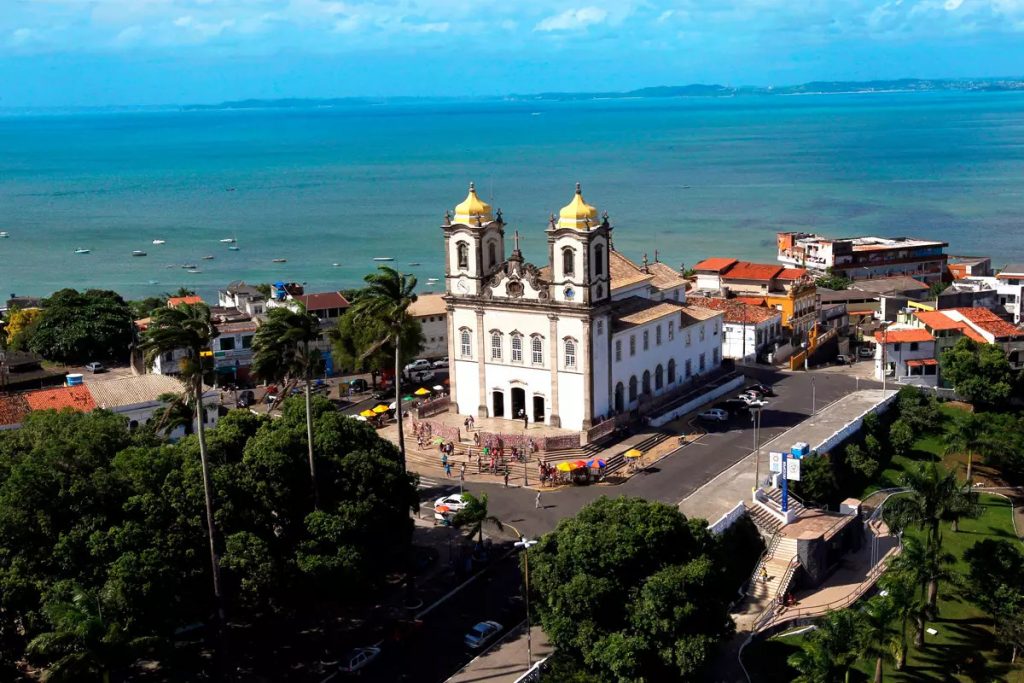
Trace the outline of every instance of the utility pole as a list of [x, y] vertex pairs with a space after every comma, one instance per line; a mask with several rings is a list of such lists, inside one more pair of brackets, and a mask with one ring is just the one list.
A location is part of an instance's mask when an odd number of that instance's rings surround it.
[[520, 536], [520, 540], [513, 545], [523, 548], [524, 556], [524, 573], [525, 595], [527, 644], [528, 666], [527, 671], [532, 667], [532, 631], [530, 618], [529, 599], [529, 565], [528, 560], [529, 552], [529, 548], [537, 544], [537, 540], [531, 540], [524, 536]]
[[813, 375], [811, 378], [811, 383], [812, 407], [811, 414], [813, 417], [816, 413], [816, 397], [815, 382], [815, 378]]
[[759, 471], [760, 449], [759, 433], [760, 429], [761, 413], [763, 405], [750, 406], [751, 418], [754, 428], [755, 475], [755, 481], [754, 490], [756, 491], [760, 486]]

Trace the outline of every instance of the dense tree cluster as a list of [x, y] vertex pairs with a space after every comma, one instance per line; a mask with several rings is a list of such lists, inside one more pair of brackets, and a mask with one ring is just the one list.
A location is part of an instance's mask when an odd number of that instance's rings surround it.
[[[20, 430], [0, 432], [0, 664], [8, 666], [23, 658], [36, 665], [74, 672], [68, 680], [89, 681], [130, 664], [143, 650], [173, 671], [172, 637], [176, 629], [198, 623], [213, 626], [216, 607], [211, 591], [198, 438], [190, 436], [174, 444], [163, 443], [146, 429], [131, 435], [123, 418], [101, 410], [90, 414], [34, 412]], [[367, 598], [389, 568], [404, 561], [412, 531], [409, 511], [416, 503], [414, 480], [401, 469], [397, 450], [367, 426], [336, 413], [325, 399], [312, 401], [320, 508], [314, 511], [307, 463], [305, 407], [301, 398], [285, 402], [282, 417], [271, 421], [242, 411], [232, 412], [206, 433], [227, 609], [233, 622], [256, 622], [312, 613], [327, 604], [343, 610]]]
[[694, 680], [705, 668], [716, 645], [734, 631], [727, 609], [743, 580], [748, 577], [764, 545], [747, 519], [718, 537], [709, 532], [705, 520], [687, 520], [676, 508], [635, 498], [601, 499], [582, 509], [575, 517], [562, 520], [554, 531], [544, 536], [530, 554], [531, 604], [557, 651], [555, 667], [563, 678], [593, 681], [637, 681]]
[[1018, 543], [1005, 540], [986, 539], [975, 544], [965, 552], [964, 558], [969, 565], [968, 580], [964, 583], [967, 594], [991, 616], [994, 623], [996, 636], [1000, 643], [1010, 651], [1010, 661], [1015, 662], [1024, 643], [1024, 574], [1020, 571], [1024, 564], [1024, 555]]
[[998, 408], [1007, 401], [1014, 392], [1019, 380], [1016, 374], [1011, 367], [1005, 353], [1001, 347], [992, 344], [978, 343], [964, 336], [954, 346], [944, 351], [940, 359], [941, 375], [944, 381], [949, 383], [963, 399], [983, 408]]

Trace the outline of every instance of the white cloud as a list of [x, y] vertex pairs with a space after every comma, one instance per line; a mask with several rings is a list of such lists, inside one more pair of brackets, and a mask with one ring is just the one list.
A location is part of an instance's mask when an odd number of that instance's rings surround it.
[[664, 23], [670, 19], [675, 13], [675, 10], [670, 9], [662, 12], [658, 17], [656, 21], [658, 24]]
[[412, 24], [408, 27], [414, 32], [419, 33], [444, 33], [448, 31], [450, 26], [448, 22], [428, 22], [430, 23], [418, 24]]
[[28, 28], [23, 27], [15, 30], [10, 34], [9, 44], [14, 47], [20, 47], [30, 44], [36, 38], [36, 32]]
[[537, 23], [534, 30], [542, 32], [580, 30], [592, 25], [604, 22], [608, 14], [606, 10], [598, 7], [589, 6], [578, 9], [570, 9], [556, 15], [550, 16]]
[[954, 11], [958, 9], [963, 4], [963, 0], [946, 0], [944, 4], [944, 8], [948, 11]]
[[120, 31], [113, 41], [115, 45], [122, 46], [133, 44], [145, 33], [142, 27], [138, 25], [132, 25]]

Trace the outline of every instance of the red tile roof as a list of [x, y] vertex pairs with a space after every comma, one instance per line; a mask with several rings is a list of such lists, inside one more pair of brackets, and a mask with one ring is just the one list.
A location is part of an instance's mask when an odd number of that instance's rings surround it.
[[765, 264], [761, 264], [746, 262], [738, 262], [734, 266], [724, 273], [723, 277], [732, 280], [769, 280], [774, 278], [784, 269], [781, 265]]
[[939, 363], [936, 359], [932, 358], [925, 359], [921, 359], [909, 360], [905, 363], [908, 367], [931, 366], [938, 365]]
[[94, 410], [97, 406], [86, 384], [76, 386], [67, 386], [28, 392], [24, 396], [31, 410], [42, 410], [53, 409], [58, 410], [69, 408], [84, 412]]
[[961, 322], [953, 320], [940, 311], [916, 311], [914, 315], [916, 318], [929, 327], [936, 330], [955, 330], [964, 326]]
[[960, 330], [964, 335], [978, 343], [987, 344], [988, 340], [972, 328], [965, 324], [961, 324]]
[[1024, 331], [1017, 327], [1005, 321], [989, 309], [975, 307], [973, 308], [960, 308], [954, 309], [977, 326], [992, 334], [997, 338], [1024, 336]]
[[887, 344], [898, 343], [934, 341], [934, 337], [924, 329], [891, 329], [886, 333], [881, 330], [875, 332], [875, 338], [878, 342], [882, 342]]
[[16, 425], [20, 424], [31, 410], [25, 398], [24, 394], [12, 394], [8, 395], [0, 395], [0, 425]]
[[295, 300], [299, 301], [306, 307], [307, 311], [313, 311], [336, 308], [346, 308], [351, 304], [344, 296], [338, 292], [325, 292], [323, 293], [316, 293], [294, 296]]
[[764, 297], [742, 296], [738, 296], [734, 298], [734, 301], [754, 306], [768, 306]]
[[714, 257], [703, 260], [694, 266], [694, 271], [711, 271], [720, 273], [726, 270], [738, 262], [736, 259], [720, 257]]
[[193, 295], [192, 296], [176, 297], [169, 297], [167, 303], [168, 307], [174, 308], [181, 304], [194, 304], [203, 303], [203, 299], [199, 296]]
[[780, 315], [780, 311], [761, 306], [751, 305], [740, 302], [736, 299], [726, 299], [707, 297], [689, 297], [687, 303], [692, 306], [725, 312], [725, 322], [733, 323], [759, 324]]
[[797, 280], [807, 275], [807, 270], [804, 268], [784, 268], [777, 276], [778, 279], [783, 280]]

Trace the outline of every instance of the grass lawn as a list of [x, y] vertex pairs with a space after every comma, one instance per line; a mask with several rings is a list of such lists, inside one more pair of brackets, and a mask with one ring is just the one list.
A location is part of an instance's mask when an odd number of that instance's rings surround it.
[[[890, 664], [886, 664], [885, 679], [891, 681], [1003, 681], [1024, 682], [1024, 664], [1009, 666], [1008, 653], [997, 651], [990, 621], [981, 611], [962, 597], [960, 589], [948, 582], [942, 582], [939, 591], [939, 618], [926, 625], [938, 632], [934, 635], [926, 634], [926, 646], [921, 652], [911, 647], [906, 666], [902, 671], [896, 672]], [[952, 569], [962, 575], [968, 569], [962, 559], [964, 551], [978, 541], [988, 538], [1014, 539], [1011, 504], [1004, 499], [987, 494], [980, 497], [985, 512], [977, 519], [960, 521], [960, 532], [954, 534], [946, 524], [943, 530], [943, 547], [958, 560]], [[744, 662], [756, 682], [791, 681], [797, 674], [785, 664], [786, 658], [800, 646], [798, 637], [774, 637], [766, 641], [755, 641], [744, 651]], [[869, 680], [874, 671], [874, 662], [863, 661], [851, 675], [851, 681]]]

